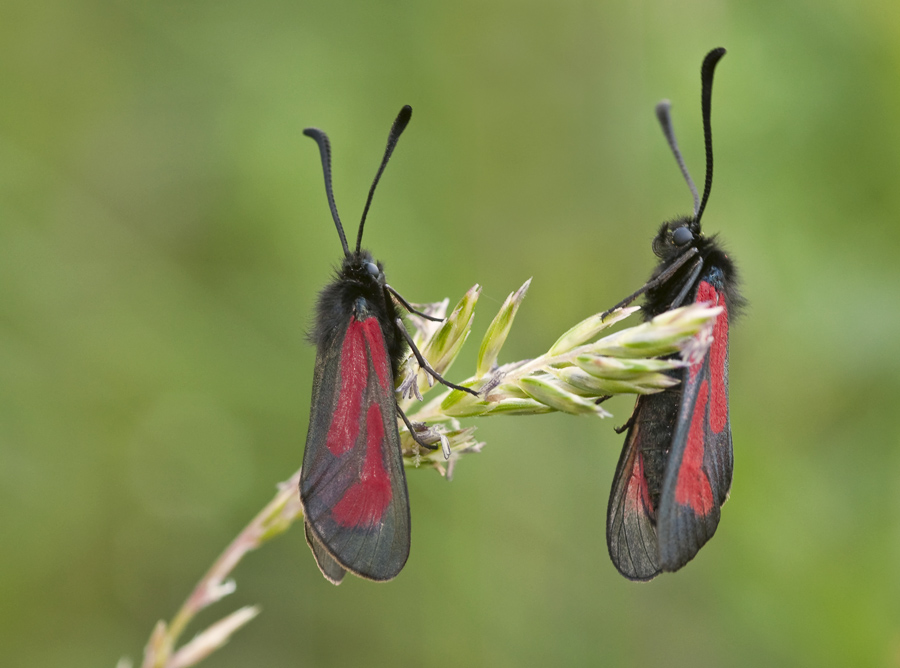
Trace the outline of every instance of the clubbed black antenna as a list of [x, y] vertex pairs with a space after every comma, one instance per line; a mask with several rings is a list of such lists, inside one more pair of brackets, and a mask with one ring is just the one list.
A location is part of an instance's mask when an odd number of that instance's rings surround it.
[[374, 194], [375, 189], [398, 141], [400, 136], [405, 129], [411, 117], [412, 109], [410, 105], [405, 105], [400, 111], [392, 126], [390, 131], [386, 148], [383, 159], [370, 189], [359, 226], [356, 248], [356, 253], [360, 252], [362, 238], [365, 220]]
[[698, 192], [694, 182], [689, 172], [679, 148], [677, 142], [672, 125], [670, 113], [671, 103], [667, 100], [663, 100], [656, 105], [656, 114], [668, 143], [672, 151], [680, 169], [691, 191], [694, 202], [694, 216], [696, 220], [700, 204], [700, 200]]
[[313, 139], [317, 144], [320, 150], [322, 164], [323, 168], [326, 192], [330, 208], [341, 242], [346, 257], [349, 256], [349, 249], [333, 196], [331, 168], [331, 157], [330, 144], [327, 135], [322, 131], [316, 128], [305, 128], [303, 134]]
[[711, 103], [713, 76], [717, 64], [727, 51], [720, 47], [709, 52], [705, 57], [701, 69], [702, 91], [702, 110], [706, 156], [706, 172], [704, 193], [695, 220], [699, 222], [708, 200], [711, 189], [713, 173], [713, 157], [711, 123]]

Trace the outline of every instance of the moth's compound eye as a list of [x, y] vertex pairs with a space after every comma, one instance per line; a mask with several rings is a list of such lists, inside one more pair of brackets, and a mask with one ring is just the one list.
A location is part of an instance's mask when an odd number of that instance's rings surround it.
[[375, 278], [378, 278], [381, 272], [377, 265], [371, 262], [367, 262], [364, 266], [367, 272]]
[[683, 246], [694, 240], [694, 236], [690, 229], [685, 226], [682, 226], [673, 231], [673, 241], [676, 246]]

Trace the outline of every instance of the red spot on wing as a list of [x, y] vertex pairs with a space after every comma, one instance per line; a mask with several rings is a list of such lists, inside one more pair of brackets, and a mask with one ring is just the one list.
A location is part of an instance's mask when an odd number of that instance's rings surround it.
[[392, 498], [391, 482], [383, 463], [383, 448], [385, 440], [385, 433], [381, 409], [377, 403], [372, 403], [368, 409], [366, 419], [366, 452], [360, 479], [350, 487], [334, 507], [332, 514], [335, 521], [340, 525], [348, 527], [372, 527], [380, 521]]
[[648, 484], [644, 472], [642, 455], [639, 451], [636, 455], [634, 464], [628, 480], [625, 495], [625, 506], [627, 511], [639, 513], [643, 514], [652, 513], [653, 509], [649, 494]]
[[390, 367], [386, 348], [380, 324], [376, 318], [372, 317], [363, 321], [362, 326], [364, 335], [367, 342], [370, 354], [379, 380], [379, 384], [386, 390], [393, 390], [390, 386]]
[[688, 435], [687, 442], [678, 473], [675, 495], [676, 503], [690, 507], [697, 516], [705, 516], [712, 510], [714, 502], [710, 483], [702, 468], [704, 456], [705, 417], [709, 387], [705, 378], [700, 384]]
[[361, 323], [351, 316], [343, 342], [340, 357], [340, 388], [338, 394], [338, 401], [327, 436], [326, 443], [332, 454], [337, 457], [342, 455], [352, 448], [358, 436], [360, 411], [363, 392], [366, 386], [368, 371], [367, 360], [363, 335], [366, 321]]

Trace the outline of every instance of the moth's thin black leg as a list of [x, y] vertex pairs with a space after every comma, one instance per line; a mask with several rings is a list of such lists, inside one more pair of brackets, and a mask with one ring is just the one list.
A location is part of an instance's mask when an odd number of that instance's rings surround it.
[[432, 316], [424, 313], [417, 310], [394, 289], [389, 285], [385, 284], [385, 289], [399, 301], [407, 311], [431, 321], [440, 322], [445, 319]]
[[594, 402], [597, 406], [603, 403], [609, 399], [614, 395], [603, 395], [595, 400]]
[[601, 314], [601, 319], [604, 318], [613, 311], [628, 305], [647, 290], [652, 289], [662, 284], [666, 281], [691, 258], [700, 253], [695, 246], [687, 251], [670, 266], [657, 277], [647, 282], [646, 284], [611, 308]]
[[429, 450], [438, 450], [438, 445], [428, 444], [422, 441], [416, 434], [416, 432], [408, 418], [395, 400], [397, 411], [403, 421], [407, 427], [411, 436], [416, 443], [422, 447]]
[[614, 428], [614, 430], [617, 434], [621, 434], [632, 427], [634, 423], [634, 415], [632, 415], [625, 424], [619, 427]]
[[668, 308], [673, 309], [679, 307], [683, 302], [686, 297], [689, 290], [693, 286], [701, 271], [703, 266], [702, 260], [698, 258], [695, 262], [691, 270], [691, 272], [682, 289], [673, 301], [669, 304]]
[[626, 423], [621, 426], [613, 429], [618, 434], [620, 434], [631, 428], [634, 424], [638, 409], [639, 402], [636, 401], [633, 411]]
[[421, 369], [430, 375], [436, 380], [442, 384], [452, 389], [469, 393], [476, 397], [480, 394], [473, 389], [454, 384], [445, 379], [428, 364], [416, 346], [412, 338], [404, 327], [401, 319], [397, 318], [395, 322], [412, 351]]

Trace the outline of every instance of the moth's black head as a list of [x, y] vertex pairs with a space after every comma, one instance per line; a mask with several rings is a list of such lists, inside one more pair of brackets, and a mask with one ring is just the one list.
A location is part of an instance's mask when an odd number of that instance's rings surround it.
[[654, 254], [663, 260], [667, 260], [680, 255], [693, 246], [697, 246], [702, 238], [699, 224], [694, 217], [684, 216], [662, 224], [652, 244]]
[[365, 248], [351, 253], [344, 258], [340, 272], [340, 279], [357, 284], [362, 288], [368, 288], [379, 291], [383, 289], [386, 283], [383, 266], [380, 262], [375, 261], [371, 254]]

